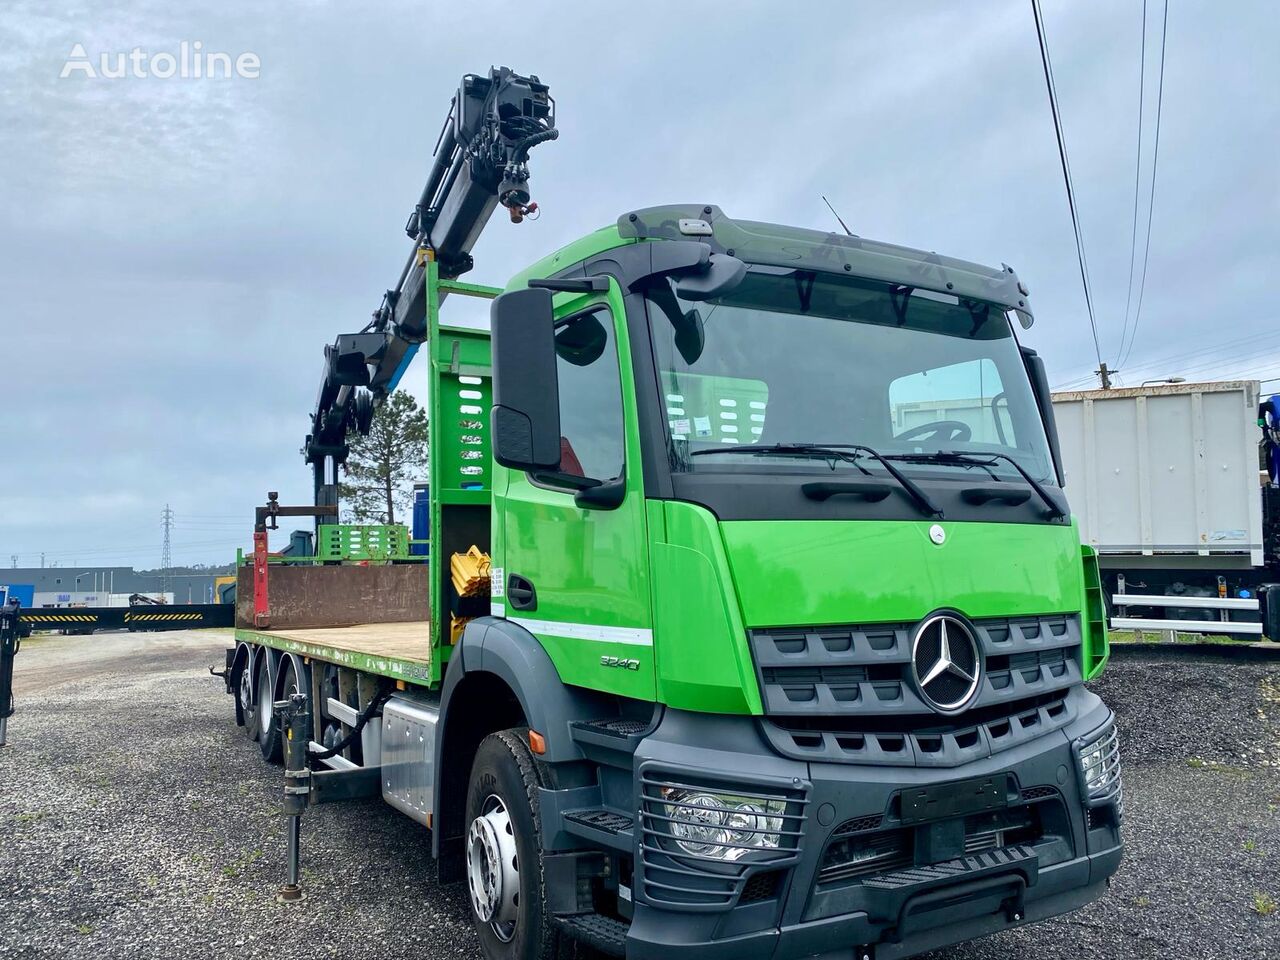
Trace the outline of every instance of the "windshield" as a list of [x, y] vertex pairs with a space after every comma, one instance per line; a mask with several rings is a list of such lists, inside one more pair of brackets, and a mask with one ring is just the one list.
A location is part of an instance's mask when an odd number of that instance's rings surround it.
[[[1055, 482], [1043, 427], [1013, 331], [1003, 309], [983, 302], [848, 277], [755, 265], [735, 291], [719, 300], [695, 303], [676, 300], [665, 282], [650, 291], [648, 307], [674, 470], [688, 472], [787, 470], [860, 472], [880, 469], [871, 461], [825, 458], [798, 452], [732, 450], [744, 444], [864, 444], [887, 457], [945, 452], [1009, 455], [1038, 481]], [[992, 461], [990, 466], [914, 461], [903, 462], [902, 470], [927, 476], [971, 469], [1017, 478], [1017, 471], [1009, 462]]]

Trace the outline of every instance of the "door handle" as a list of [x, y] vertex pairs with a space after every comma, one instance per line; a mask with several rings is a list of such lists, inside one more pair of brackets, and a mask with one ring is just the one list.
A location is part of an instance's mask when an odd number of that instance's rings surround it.
[[517, 574], [508, 574], [506, 592], [512, 607], [519, 610], [536, 610], [537, 602], [536, 591], [531, 581]]

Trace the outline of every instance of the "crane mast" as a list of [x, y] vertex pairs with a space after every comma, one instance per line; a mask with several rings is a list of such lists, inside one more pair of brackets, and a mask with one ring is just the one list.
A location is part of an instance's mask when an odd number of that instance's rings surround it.
[[505, 67], [491, 68], [486, 76], [464, 75], [438, 140], [428, 178], [405, 228], [413, 246], [394, 286], [387, 290], [371, 319], [359, 332], [340, 335], [325, 348], [321, 384], [302, 452], [313, 470], [315, 505], [338, 507], [338, 471], [349, 455], [348, 439], [354, 432], [367, 436], [375, 409], [393, 391], [418, 346], [427, 339], [426, 294], [426, 263], [435, 260], [441, 279], [455, 279], [472, 268], [471, 250], [499, 204], [516, 224], [538, 209], [528, 190], [530, 149], [557, 136], [554, 105], [547, 86], [534, 75], [522, 76]]

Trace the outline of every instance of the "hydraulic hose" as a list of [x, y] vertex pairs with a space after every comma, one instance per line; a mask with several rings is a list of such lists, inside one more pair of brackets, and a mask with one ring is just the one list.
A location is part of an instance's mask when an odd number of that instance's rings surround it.
[[349, 746], [361, 732], [370, 719], [379, 714], [383, 705], [395, 690], [391, 688], [386, 688], [377, 694], [366, 707], [351, 730], [331, 748], [309, 754], [310, 760], [324, 760], [334, 757]]

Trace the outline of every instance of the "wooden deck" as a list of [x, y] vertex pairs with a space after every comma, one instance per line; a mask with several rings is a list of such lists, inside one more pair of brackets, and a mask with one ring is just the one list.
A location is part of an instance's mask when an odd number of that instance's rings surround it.
[[334, 663], [418, 684], [430, 683], [431, 645], [428, 620], [363, 624], [339, 627], [271, 628], [264, 630], [236, 629], [237, 639], [264, 645], [317, 660]]

